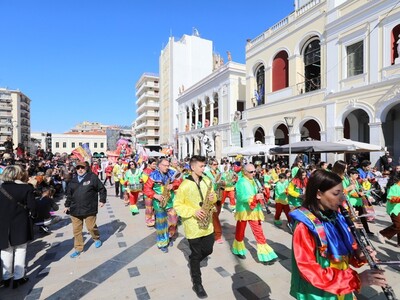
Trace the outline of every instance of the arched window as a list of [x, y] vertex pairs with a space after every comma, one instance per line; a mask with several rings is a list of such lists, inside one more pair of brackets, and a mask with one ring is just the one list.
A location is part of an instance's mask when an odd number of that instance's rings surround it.
[[272, 90], [273, 92], [288, 87], [288, 55], [286, 51], [280, 51], [275, 57], [273, 61], [272, 70]]
[[392, 65], [395, 64], [396, 57], [400, 59], [400, 53], [398, 52], [398, 48], [400, 47], [398, 43], [400, 43], [400, 23], [393, 28], [391, 38], [391, 46], [392, 44], [391, 51], [391, 63]]
[[258, 141], [264, 144], [265, 144], [265, 135], [264, 130], [260, 127], [258, 127], [254, 134], [254, 141], [256, 142]]
[[304, 71], [305, 85], [304, 87], [306, 92], [312, 91], [320, 89], [321, 77], [320, 78], [321, 72], [321, 62], [320, 41], [318, 40], [313, 40], [305, 46], [304, 51], [304, 64], [305, 68]]
[[265, 69], [264, 65], [260, 65], [262, 66], [259, 66], [256, 72], [256, 85], [255, 96], [257, 103], [257, 105], [260, 105], [265, 104]]

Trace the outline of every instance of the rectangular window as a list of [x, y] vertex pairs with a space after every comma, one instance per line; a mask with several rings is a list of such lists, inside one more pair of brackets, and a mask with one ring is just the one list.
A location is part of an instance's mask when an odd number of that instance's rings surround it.
[[94, 146], [94, 148], [97, 148], [97, 144], [98, 145], [95, 141]]
[[75, 142], [72, 142], [71, 145], [72, 148], [75, 148]]
[[363, 41], [361, 41], [354, 44], [350, 45], [346, 47], [347, 57], [347, 77], [350, 77], [365, 73], [364, 72], [363, 65], [364, 60], [363, 55]]
[[67, 147], [67, 143], [65, 142], [63, 142], [63, 148], [66, 148]]
[[104, 143], [102, 141], [100, 144], [100, 148], [104, 148]]
[[55, 145], [56, 148], [59, 148], [59, 142], [56, 142]]
[[79, 142], [79, 146], [82, 146], [82, 142]]

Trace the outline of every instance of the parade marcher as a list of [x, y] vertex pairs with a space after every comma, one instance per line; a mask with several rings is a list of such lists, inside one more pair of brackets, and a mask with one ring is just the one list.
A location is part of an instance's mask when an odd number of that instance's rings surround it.
[[[153, 205], [153, 199], [147, 197], [143, 192], [143, 196], [145, 205], [145, 222], [147, 227], [154, 227], [155, 221], [155, 217]], [[145, 184], [147, 180], [151, 173], [157, 169], [157, 159], [153, 158], [150, 158], [147, 163], [147, 166], [143, 171], [142, 179], [144, 184]]]
[[120, 196], [120, 199], [123, 199], [123, 193], [122, 189], [121, 180], [123, 180], [125, 169], [124, 171], [124, 166], [122, 163], [122, 159], [118, 157], [117, 162], [113, 167], [113, 171], [112, 171], [114, 179], [115, 191], [115, 193], [116, 197]]
[[397, 247], [400, 247], [400, 188], [400, 177], [396, 176], [390, 181], [394, 184], [388, 187], [387, 197], [386, 210], [389, 215], [391, 219], [393, 224], [386, 228], [380, 231], [378, 235], [378, 239], [383, 243], [385, 243], [385, 238], [389, 240], [395, 235], [397, 234]]
[[221, 177], [222, 175], [218, 168], [218, 161], [212, 157], [209, 161], [209, 167], [205, 170], [204, 174], [211, 179], [213, 183], [214, 191], [216, 194], [218, 199], [216, 205], [216, 211], [213, 215], [213, 222], [215, 238], [216, 243], [221, 244], [223, 243], [222, 234], [222, 227], [219, 218], [221, 211], [222, 206], [221, 195]]
[[100, 167], [97, 161], [96, 161], [92, 163], [91, 171], [97, 176], [99, 176], [99, 173], [101, 169], [101, 165]]
[[67, 190], [64, 213], [70, 213], [73, 230], [75, 251], [70, 256], [71, 258], [75, 258], [79, 256], [83, 250], [84, 246], [83, 234], [82, 233], [83, 225], [84, 221], [87, 229], [93, 238], [95, 247], [97, 248], [101, 247], [102, 243], [97, 225], [96, 224], [96, 219], [98, 211], [98, 207], [103, 207], [106, 202], [107, 192], [104, 186], [98, 177], [94, 174], [88, 171], [88, 165], [84, 162], [78, 162], [76, 166], [77, 177], [72, 178], [67, 188]]
[[28, 179], [28, 173], [20, 166], [13, 165], [5, 168], [2, 174], [2, 178], [3, 182], [0, 188], [0, 238], [1, 260], [3, 269], [1, 286], [9, 287], [12, 279], [13, 281], [12, 287], [15, 288], [28, 282], [29, 278], [25, 277], [27, 242], [33, 239], [33, 231], [30, 214], [36, 214], [36, 205], [32, 185], [26, 183]]
[[233, 213], [234, 212], [236, 208], [235, 193], [235, 184], [237, 180], [237, 176], [236, 174], [229, 166], [225, 164], [224, 168], [221, 172], [221, 186], [222, 192], [221, 203], [222, 207], [225, 201], [227, 197], [228, 198], [229, 198], [230, 205], [230, 209]]
[[291, 224], [291, 220], [289, 215], [290, 209], [290, 207], [288, 201], [287, 194], [288, 180], [287, 180], [285, 175], [283, 174], [279, 174], [279, 181], [276, 183], [274, 191], [275, 195], [275, 206], [276, 210], [274, 218], [274, 223], [277, 227], [278, 226], [282, 225], [282, 220], [281, 222], [280, 218], [282, 211], [284, 212], [287, 218], [288, 222], [288, 224]]
[[161, 158], [158, 163], [158, 169], [152, 172], [144, 185], [143, 192], [148, 198], [153, 199], [153, 205], [155, 212], [156, 219], [155, 222], [155, 227], [157, 234], [157, 246], [162, 252], [167, 253], [168, 251], [168, 246], [172, 246], [175, 238], [178, 218], [174, 209], [173, 205], [175, 194], [174, 190], [178, 189], [181, 180], [174, 180], [175, 171], [169, 169], [169, 161], [165, 158]]
[[107, 165], [104, 169], [105, 177], [103, 184], [104, 185], [106, 185], [107, 181], [107, 179], [112, 187], [113, 185], [113, 184], [111, 180], [113, 169], [112, 163], [110, 162], [109, 161]]
[[290, 182], [288, 186], [288, 198], [290, 206], [294, 207], [295, 208], [301, 206], [302, 203], [304, 199], [305, 191], [308, 179], [307, 176], [305, 169], [301, 168], [300, 167], [296, 173], [296, 174]]
[[130, 210], [133, 216], [134, 215], [139, 214], [139, 211], [137, 205], [139, 194], [142, 190], [141, 178], [142, 172], [141, 170], [137, 168], [137, 166], [136, 162], [132, 161], [130, 162], [129, 163], [129, 169], [125, 172], [124, 179], [126, 183], [126, 190], [129, 206], [130, 204]]
[[303, 168], [303, 160], [299, 158], [298, 157], [295, 163], [294, 163], [292, 168], [291, 169], [291, 174], [292, 178], [295, 178], [297, 173], [300, 168]]
[[359, 218], [365, 230], [368, 235], [374, 235], [374, 233], [370, 231], [366, 216], [361, 216], [366, 213], [365, 207], [364, 206], [363, 197], [366, 197], [365, 193], [364, 193], [360, 184], [358, 181], [359, 174], [357, 170], [351, 169], [348, 171], [349, 179], [343, 181], [344, 185], [345, 193], [347, 192], [347, 197], [350, 203], [354, 208], [358, 212]]
[[277, 258], [277, 256], [273, 249], [268, 245], [262, 229], [261, 223], [264, 219], [264, 215], [262, 211], [262, 207], [261, 203], [265, 200], [263, 194], [258, 191], [257, 185], [254, 180], [255, 168], [253, 164], [247, 164], [243, 169], [243, 176], [238, 181], [236, 185], [236, 206], [235, 219], [237, 222], [236, 226], [235, 239], [232, 246], [232, 253], [241, 259], [246, 259], [246, 249], [244, 239], [245, 229], [248, 222], [257, 242], [257, 255], [260, 262], [264, 264], [272, 264]]
[[[209, 178], [203, 174], [206, 163], [206, 157], [196, 155], [191, 158], [190, 165], [192, 172], [182, 183], [177, 191], [174, 205], [177, 213], [181, 217], [186, 239], [187, 239], [190, 247], [191, 253], [189, 257], [190, 274], [193, 282], [193, 289], [199, 298], [206, 298], [207, 294], [202, 285], [200, 262], [213, 252], [214, 238], [211, 210], [217, 199], [212, 186], [213, 184]], [[203, 222], [200, 226], [198, 222]]]
[[[375, 285], [383, 287], [387, 284], [382, 270], [367, 269], [359, 274], [348, 265], [359, 267], [366, 262], [365, 255], [359, 250], [343, 215], [337, 211], [344, 198], [342, 180], [336, 173], [317, 170], [311, 175], [307, 186], [305, 199], [301, 207], [291, 212], [290, 214], [295, 223], [292, 246], [292, 274], [290, 294], [297, 299], [334, 299], [353, 300], [353, 292], [358, 292], [362, 286]], [[375, 253], [371, 250], [371, 257], [375, 258]]]

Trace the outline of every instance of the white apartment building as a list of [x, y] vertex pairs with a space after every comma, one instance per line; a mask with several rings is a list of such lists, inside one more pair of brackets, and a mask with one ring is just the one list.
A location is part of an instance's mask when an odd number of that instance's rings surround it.
[[194, 84], [210, 74], [213, 69], [213, 56], [212, 41], [201, 38], [195, 29], [192, 35], [183, 35], [181, 39], [176, 42], [174, 37], [170, 37], [167, 45], [161, 52], [159, 60], [160, 92], [160, 108], [159, 115], [162, 126], [160, 128], [160, 144], [164, 146], [172, 146], [176, 152], [177, 148], [178, 112], [178, 104], [176, 100], [180, 94]]
[[136, 105], [137, 107], [136, 112], [137, 116], [135, 124], [135, 133], [136, 143], [139, 144], [144, 145], [152, 150], [159, 150], [160, 142], [160, 116], [159, 109], [160, 111], [159, 94], [159, 78], [158, 74], [144, 73], [139, 79], [136, 84], [136, 99], [137, 97]]
[[[241, 128], [243, 136], [247, 137], [244, 144], [249, 145], [258, 140], [271, 144], [283, 144], [309, 138], [328, 141], [335, 141], [342, 137], [384, 146], [395, 156], [395, 162], [400, 155], [400, 141], [395, 139], [395, 129], [400, 127], [400, 61], [399, 57], [400, 7], [396, 5], [398, 0], [376, 1], [326, 0], [296, 1], [294, 12], [246, 44], [246, 104], [248, 108], [243, 115], [246, 125]], [[294, 124], [290, 134], [284, 117], [294, 117]], [[376, 152], [370, 154], [370, 160], [374, 163], [382, 153]]]
[[15, 149], [20, 142], [27, 148], [29, 147], [30, 133], [30, 104], [31, 100], [24, 94], [17, 90], [11, 90], [3, 88], [0, 88], [0, 144], [3, 144], [8, 136], [12, 137]]
[[246, 78], [245, 75], [245, 65], [229, 61], [201, 80], [182, 93], [177, 99], [179, 110], [179, 158], [185, 158], [186, 156], [197, 155], [214, 156], [219, 160], [222, 156], [222, 149], [232, 145], [231, 126], [232, 122], [237, 115], [245, 109]]

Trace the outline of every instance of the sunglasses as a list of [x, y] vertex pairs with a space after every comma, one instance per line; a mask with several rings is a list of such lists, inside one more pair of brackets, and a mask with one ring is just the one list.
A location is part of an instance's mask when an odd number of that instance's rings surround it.
[[256, 173], [256, 171], [254, 170], [252, 171], [246, 171], [250, 174]]
[[77, 166], [76, 168], [77, 170], [81, 169], [85, 169], [85, 167], [81, 166]]

